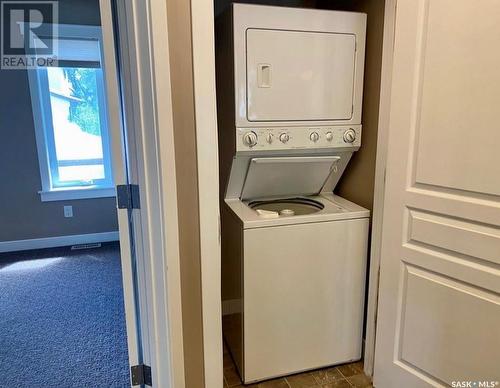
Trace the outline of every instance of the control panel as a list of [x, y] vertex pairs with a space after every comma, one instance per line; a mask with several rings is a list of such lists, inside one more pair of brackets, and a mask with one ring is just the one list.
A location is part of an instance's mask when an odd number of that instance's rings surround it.
[[358, 148], [361, 144], [361, 125], [353, 126], [317, 127], [283, 127], [261, 128], [237, 128], [237, 151], [243, 151], [256, 150], [260, 151], [271, 150], [300, 149], [331, 148], [349, 147]]

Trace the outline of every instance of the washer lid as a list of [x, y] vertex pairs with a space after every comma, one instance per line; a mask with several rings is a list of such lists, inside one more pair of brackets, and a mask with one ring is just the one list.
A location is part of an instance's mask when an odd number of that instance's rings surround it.
[[257, 198], [304, 195], [315, 195], [320, 192], [330, 175], [336, 164], [342, 158], [339, 156], [314, 156], [310, 157], [286, 157], [252, 158], [249, 164], [241, 195], [242, 200]]

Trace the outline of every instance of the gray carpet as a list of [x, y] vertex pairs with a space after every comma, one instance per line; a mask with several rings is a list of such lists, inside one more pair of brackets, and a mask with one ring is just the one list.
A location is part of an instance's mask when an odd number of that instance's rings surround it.
[[0, 254], [0, 387], [129, 387], [128, 359], [119, 248], [118, 243], [108, 243], [97, 249], [74, 251], [64, 248]]

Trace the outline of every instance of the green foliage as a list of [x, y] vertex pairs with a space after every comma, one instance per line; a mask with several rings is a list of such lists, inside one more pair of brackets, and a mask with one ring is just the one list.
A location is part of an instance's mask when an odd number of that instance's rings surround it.
[[79, 126], [85, 132], [95, 135], [100, 135], [100, 126], [96, 78], [95, 69], [91, 68], [64, 68], [64, 72], [65, 76], [72, 85], [72, 96], [79, 99], [80, 101], [70, 101], [69, 117], [68, 119]]

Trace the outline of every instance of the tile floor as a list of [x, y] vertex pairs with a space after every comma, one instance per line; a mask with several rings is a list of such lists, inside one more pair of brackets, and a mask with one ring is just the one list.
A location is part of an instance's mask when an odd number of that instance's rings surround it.
[[235, 366], [225, 344], [224, 345], [224, 355], [223, 359], [224, 369], [224, 388], [232, 387], [263, 388], [349, 388], [353, 387], [358, 388], [372, 388], [371, 380], [363, 372], [363, 365], [361, 361], [359, 362], [307, 372], [267, 381], [255, 384], [245, 385], [242, 384]]

